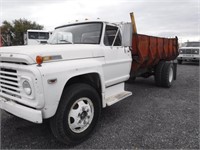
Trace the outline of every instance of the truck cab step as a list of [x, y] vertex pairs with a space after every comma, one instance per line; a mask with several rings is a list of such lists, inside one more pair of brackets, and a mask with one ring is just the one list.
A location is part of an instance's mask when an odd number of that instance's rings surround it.
[[110, 106], [126, 98], [127, 98], [127, 97], [132, 95], [132, 92], [126, 91], [124, 91], [120, 93], [109, 97], [107, 98], [106, 99], [106, 105], [109, 106]]

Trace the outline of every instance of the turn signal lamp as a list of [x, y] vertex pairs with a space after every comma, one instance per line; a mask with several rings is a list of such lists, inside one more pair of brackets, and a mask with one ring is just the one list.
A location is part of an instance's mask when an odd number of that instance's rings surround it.
[[39, 66], [40, 65], [43, 63], [43, 57], [41, 56], [37, 56], [36, 58], [36, 62]]
[[36, 62], [39, 66], [44, 62], [46, 62], [54, 60], [58, 60], [62, 59], [62, 56], [60, 55], [44, 56], [42, 56], [38, 55], [36, 58]]

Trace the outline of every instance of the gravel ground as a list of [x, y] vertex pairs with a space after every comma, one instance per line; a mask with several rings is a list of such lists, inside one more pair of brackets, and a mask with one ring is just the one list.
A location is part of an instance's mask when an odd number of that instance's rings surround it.
[[170, 89], [155, 87], [153, 77], [147, 79], [139, 78], [132, 84], [126, 84], [126, 89], [133, 92], [132, 96], [114, 105], [103, 110], [99, 123], [95, 131], [88, 140], [74, 147], [69, 147], [58, 142], [55, 139], [51, 133], [47, 123], [43, 124], [37, 124], [31, 123], [8, 114], [1, 110], [1, 149], [62, 149], [66, 148], [85, 149], [134, 149], [199, 149], [199, 65], [194, 63], [185, 63], [181, 65], [178, 65], [178, 72], [177, 79]]

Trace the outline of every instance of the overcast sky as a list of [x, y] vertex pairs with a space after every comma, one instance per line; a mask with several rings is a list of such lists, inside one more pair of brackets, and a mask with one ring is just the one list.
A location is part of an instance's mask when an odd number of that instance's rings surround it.
[[130, 22], [130, 18], [129, 13], [134, 11], [135, 15], [138, 33], [147, 34], [158, 36], [172, 37], [176, 35], [179, 37], [179, 41], [181, 42], [189, 40], [200, 40], [200, 0], [0, 0], [0, 26], [4, 20], [11, 21], [15, 19], [24, 18], [33, 21], [35, 21], [39, 24], [44, 25], [46, 30], [53, 30], [57, 26], [65, 24], [78, 20], [83, 21], [86, 17], [90, 20], [94, 20], [97, 18], [108, 21], [115, 22], [122, 22], [120, 21]]

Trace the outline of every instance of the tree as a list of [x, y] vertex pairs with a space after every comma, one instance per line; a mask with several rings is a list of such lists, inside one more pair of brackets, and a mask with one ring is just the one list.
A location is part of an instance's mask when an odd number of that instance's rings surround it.
[[44, 28], [43, 26], [38, 24], [35, 22], [29, 21], [25, 19], [20, 19], [12, 21], [12, 23], [8, 22], [9, 21], [4, 21], [2, 26], [0, 26], [1, 30], [1, 34], [3, 43], [3, 45], [11, 46], [9, 45], [24, 45], [24, 37], [23, 37], [25, 32], [29, 29], [35, 29], [42, 30]]

